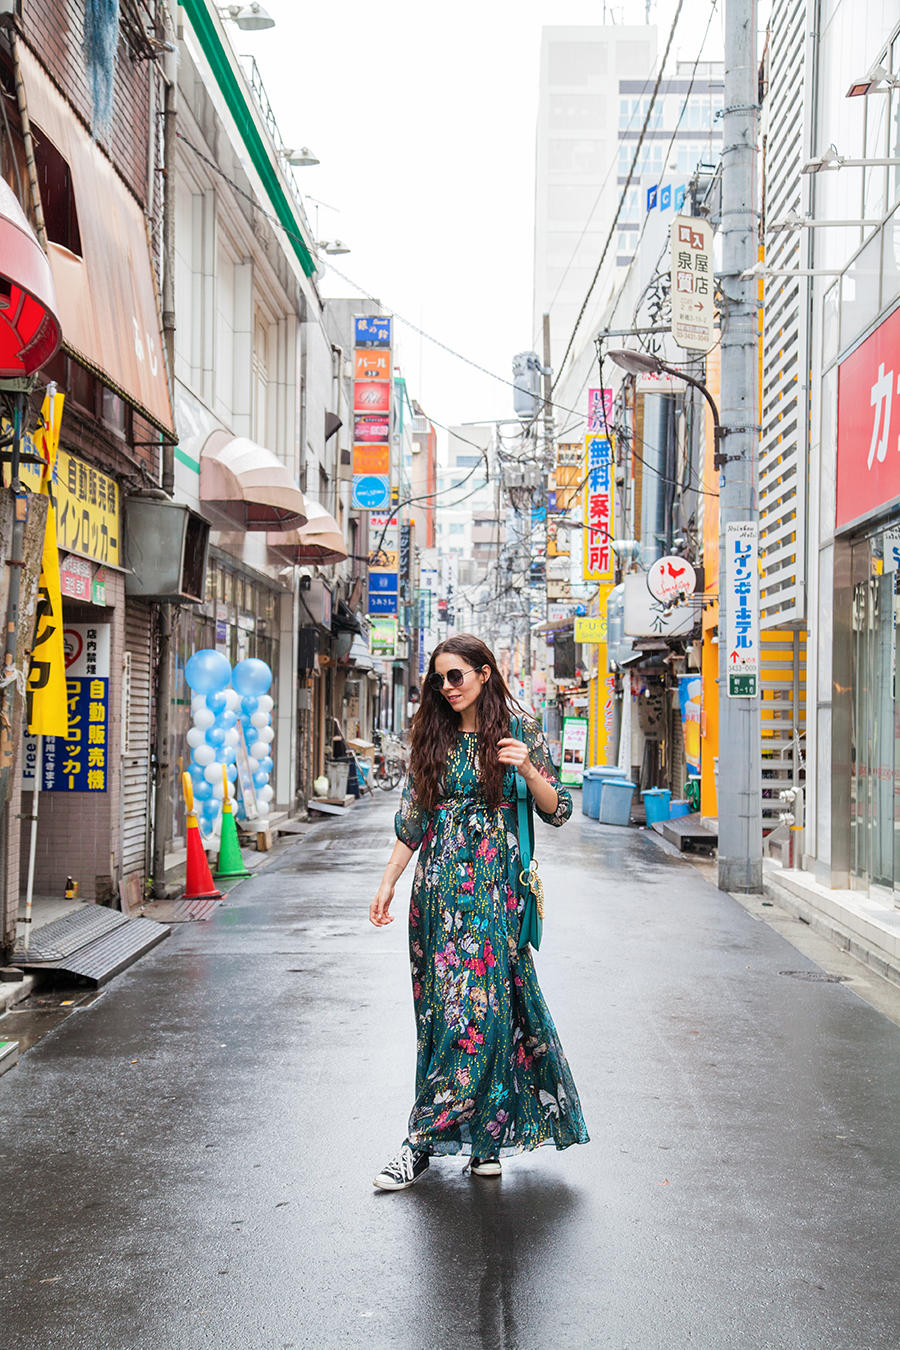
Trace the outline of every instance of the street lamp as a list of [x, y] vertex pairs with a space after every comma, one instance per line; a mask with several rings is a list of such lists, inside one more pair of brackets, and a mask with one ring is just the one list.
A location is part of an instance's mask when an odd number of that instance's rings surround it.
[[721, 453], [720, 444], [724, 434], [720, 422], [718, 407], [704, 384], [677, 368], [668, 365], [653, 354], [623, 349], [621, 350], [610, 350], [607, 354], [613, 362], [628, 373], [635, 375], [667, 373], [685, 381], [700, 392], [706, 400], [710, 408], [714, 426], [714, 467], [717, 471], [724, 466], [728, 457]]
[[343, 241], [337, 239], [333, 241], [322, 240], [316, 242], [316, 247], [330, 255], [337, 255], [349, 253], [351, 250]]
[[284, 148], [281, 152], [282, 156], [288, 164], [294, 167], [307, 167], [319, 165], [321, 161], [305, 146], [297, 150]]
[[227, 5], [219, 10], [221, 18], [235, 22], [238, 28], [244, 31], [258, 31], [275, 27], [275, 22], [268, 13], [260, 4], [253, 0], [252, 3], [242, 5], [236, 4]]

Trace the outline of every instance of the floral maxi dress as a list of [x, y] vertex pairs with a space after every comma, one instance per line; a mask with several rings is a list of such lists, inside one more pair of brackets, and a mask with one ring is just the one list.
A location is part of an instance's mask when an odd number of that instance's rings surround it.
[[[506, 774], [502, 807], [490, 808], [481, 791], [477, 770], [477, 734], [461, 732], [446, 765], [443, 800], [428, 814], [417, 801], [414, 782], [408, 779], [395, 821], [396, 836], [411, 849], [420, 848], [412, 890], [409, 934], [417, 1040], [416, 1100], [411, 1113], [407, 1143], [428, 1153], [502, 1157], [552, 1143], [559, 1149], [589, 1141], [576, 1089], [536, 976], [530, 949], [516, 949], [521, 909], [514, 773]], [[544, 737], [534, 720], [525, 719], [520, 733], [540, 774], [557, 789], [559, 800], [554, 814], [538, 813], [545, 822], [559, 827], [570, 817], [573, 802], [556, 777]]]

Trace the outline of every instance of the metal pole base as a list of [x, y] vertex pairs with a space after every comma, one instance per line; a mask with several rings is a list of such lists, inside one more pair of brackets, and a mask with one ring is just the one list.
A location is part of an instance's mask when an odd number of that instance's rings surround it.
[[763, 890], [762, 858], [727, 858], [718, 856], [718, 889], [728, 892], [742, 894], [760, 894]]

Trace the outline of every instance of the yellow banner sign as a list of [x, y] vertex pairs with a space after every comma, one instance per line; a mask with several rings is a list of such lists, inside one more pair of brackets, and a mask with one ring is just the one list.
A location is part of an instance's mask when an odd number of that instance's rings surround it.
[[26, 721], [30, 733], [47, 736], [68, 736], [69, 729], [60, 573], [53, 496], [50, 490], [57, 453], [64, 395], [45, 398], [42, 410], [42, 426], [33, 436], [34, 449], [44, 460], [39, 491], [50, 497], [45, 532], [35, 632], [26, 687]]
[[[58, 454], [53, 494], [56, 510], [57, 545], [61, 551], [79, 554], [101, 563], [120, 566], [121, 514], [119, 489], [114, 479], [62, 449]], [[22, 464], [21, 481], [33, 491], [39, 491], [42, 475], [39, 467], [32, 464]], [[44, 454], [40, 439], [42, 432], [26, 438], [27, 448], [40, 455]], [[4, 431], [11, 429], [4, 422]]]

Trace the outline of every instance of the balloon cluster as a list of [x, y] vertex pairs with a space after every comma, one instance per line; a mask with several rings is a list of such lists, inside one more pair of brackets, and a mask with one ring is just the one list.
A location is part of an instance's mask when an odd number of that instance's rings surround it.
[[[186, 736], [192, 752], [188, 771], [192, 780], [196, 808], [207, 833], [213, 832], [218, 822], [225, 791], [223, 765], [227, 775], [229, 796], [235, 798], [242, 733], [247, 755], [247, 766], [254, 785], [258, 817], [268, 816], [274, 792], [268, 781], [274, 766], [270, 751], [275, 736], [270, 724], [274, 702], [267, 692], [272, 682], [272, 672], [264, 661], [252, 658], [239, 662], [233, 669], [225, 656], [213, 649], [204, 649], [195, 653], [185, 665], [185, 679], [193, 694], [191, 702], [192, 725]], [[243, 801], [238, 803], [237, 815], [242, 818], [245, 813]]]

